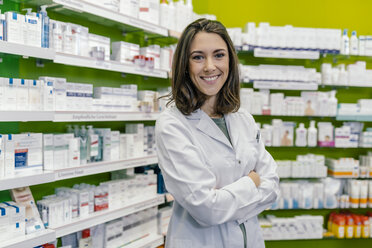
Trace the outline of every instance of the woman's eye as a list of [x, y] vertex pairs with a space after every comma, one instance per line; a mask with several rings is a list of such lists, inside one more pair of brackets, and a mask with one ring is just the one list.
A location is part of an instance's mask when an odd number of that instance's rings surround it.
[[221, 58], [225, 56], [225, 54], [223, 53], [219, 53], [215, 55], [217, 59], [218, 58]]
[[200, 55], [195, 55], [197, 56], [193, 56], [192, 59], [197, 60], [201, 60], [203, 57]]

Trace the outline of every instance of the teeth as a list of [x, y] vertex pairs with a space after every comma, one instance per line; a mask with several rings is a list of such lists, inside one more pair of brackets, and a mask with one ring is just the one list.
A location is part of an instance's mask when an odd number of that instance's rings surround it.
[[218, 77], [219, 76], [216, 76], [212, 77], [204, 77], [204, 80], [208, 81], [212, 81], [217, 79]]

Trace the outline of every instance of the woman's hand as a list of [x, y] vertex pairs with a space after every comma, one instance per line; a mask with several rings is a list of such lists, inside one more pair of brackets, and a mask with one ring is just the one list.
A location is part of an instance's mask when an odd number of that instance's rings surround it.
[[252, 179], [256, 186], [257, 188], [260, 184], [260, 177], [255, 171], [251, 171], [248, 175], [248, 177], [250, 177]]

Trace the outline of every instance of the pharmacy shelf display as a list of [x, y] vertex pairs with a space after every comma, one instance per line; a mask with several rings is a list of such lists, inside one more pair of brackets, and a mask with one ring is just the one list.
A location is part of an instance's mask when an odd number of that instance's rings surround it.
[[40, 121], [67, 122], [72, 122], [95, 121], [93, 122], [102, 121], [155, 121], [161, 113], [155, 112], [105, 112], [71, 111], [0, 111], [0, 122], [6, 122], [19, 121], [23, 122]]
[[[160, 36], [168, 37], [168, 29], [155, 24], [114, 11], [91, 3], [87, 0], [27, 0], [21, 2], [26, 2], [33, 5], [49, 5], [48, 11], [53, 8], [56, 11], [69, 16], [91, 20], [101, 25], [107, 26], [118, 27], [125, 30], [127, 32], [142, 30], [149, 34], [154, 34]], [[19, 2], [21, 0], [14, 0], [15, 2]]]
[[68, 54], [60, 53], [56, 53], [53, 49], [45, 48], [41, 48], [8, 42], [4, 41], [0, 41], [0, 53], [4, 53], [13, 55], [22, 56], [23, 58], [34, 57], [40, 59], [52, 60], [54, 63], [80, 67], [97, 69], [118, 72], [138, 75], [151, 77], [162, 78], [168, 78], [168, 72], [163, 70], [146, 70], [142, 68], [137, 67], [133, 65], [127, 65], [114, 61], [99, 60], [88, 57], [79, 56]]
[[70, 223], [62, 226], [56, 227], [51, 227], [50, 229], [55, 231], [57, 238], [91, 227], [100, 224], [119, 218], [126, 216], [139, 211], [159, 205], [164, 203], [164, 195], [158, 195], [158, 196], [143, 200], [131, 203], [121, 208], [116, 209], [112, 210], [111, 209], [105, 210], [100, 211], [92, 213], [90, 216], [81, 218], [80, 217], [76, 219]]
[[43, 59], [48, 60], [53, 60], [55, 57], [55, 52], [53, 49], [36, 47], [20, 44], [13, 43], [4, 41], [0, 41], [0, 53], [10, 54], [15, 55], [21, 56], [25, 58], [31, 57]]
[[12, 238], [2, 242], [0, 247], [15, 248], [33, 247], [38, 246], [47, 243], [55, 241], [56, 237], [55, 232], [54, 230], [47, 230], [49, 229], [22, 236], [18, 236], [17, 238]]
[[124, 160], [113, 161], [92, 163], [82, 166], [63, 169], [52, 171], [34, 172], [30, 172], [26, 174], [22, 174], [18, 175], [8, 178], [0, 178], [0, 191], [9, 189], [35, 185], [53, 182], [66, 179], [86, 176], [101, 173], [143, 166], [149, 165], [157, 163], [157, 155], [153, 155], [149, 156]]
[[156, 248], [164, 244], [164, 238], [162, 235], [150, 234], [150, 235], [144, 238], [142, 238], [127, 245], [125, 245], [125, 248]]
[[140, 67], [136, 67], [135, 65], [126, 65], [119, 62], [114, 61], [98, 60], [88, 57], [79, 56], [75, 55], [60, 53], [56, 53], [54, 60], [54, 63], [80, 67], [97, 69], [125, 73], [134, 74], [144, 76], [154, 77], [161, 78], [168, 78], [168, 72], [163, 70], [154, 70], [156, 69], [150, 71]]

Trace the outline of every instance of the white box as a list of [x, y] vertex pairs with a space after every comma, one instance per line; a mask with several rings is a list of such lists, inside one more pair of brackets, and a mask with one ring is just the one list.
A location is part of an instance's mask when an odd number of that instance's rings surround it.
[[113, 42], [112, 45], [112, 57], [111, 55], [112, 60], [118, 61], [125, 64], [133, 65], [134, 56], [136, 56], [140, 54], [140, 46], [137, 44], [121, 41], [117, 42]]
[[62, 169], [67, 167], [67, 163], [66, 163], [68, 155], [68, 145], [66, 141], [65, 134], [54, 134], [53, 137], [54, 150], [53, 151], [53, 158], [54, 170], [57, 170]]
[[31, 170], [42, 171], [43, 167], [42, 168], [43, 161], [42, 144], [43, 142], [42, 133], [29, 133], [27, 134], [17, 134], [13, 135], [14, 143], [15, 170], [16, 173], [20, 173]]
[[139, 0], [120, 0], [119, 6], [119, 10], [122, 14], [136, 18], [138, 18], [139, 12]]
[[16, 105], [17, 110], [28, 110], [29, 108], [29, 104], [28, 87], [29, 80], [19, 79], [14, 79], [14, 83], [16, 87], [16, 100], [17, 104]]
[[5, 156], [4, 171], [5, 177], [10, 177], [14, 175], [15, 167], [14, 147], [15, 146], [13, 136], [12, 134], [9, 134], [5, 136], [3, 140], [5, 141]]
[[6, 29], [4, 29], [4, 31], [6, 30], [6, 41], [19, 44], [23, 44], [24, 43], [23, 34], [23, 29], [24, 15], [18, 14], [15, 12], [6, 12], [5, 15], [6, 25]]
[[42, 81], [38, 80], [28, 80], [28, 86], [29, 106], [29, 110], [34, 111], [40, 111], [43, 109], [42, 106]]
[[13, 78], [8, 78], [10, 79], [6, 79], [4, 85], [4, 103], [3, 110], [7, 110], [5, 111], [12, 110], [16, 110], [17, 108], [17, 88]]
[[120, 158], [120, 132], [118, 131], [111, 131], [111, 160], [114, 161], [119, 160]]
[[109, 61], [110, 59], [110, 38], [103, 36], [98, 35], [90, 33], [89, 34], [89, 40], [88, 45], [89, 43], [89, 47], [90, 53], [94, 47], [100, 47], [104, 49], [104, 60]]
[[54, 159], [53, 155], [54, 151], [53, 134], [43, 134], [43, 164], [44, 170], [54, 170]]

